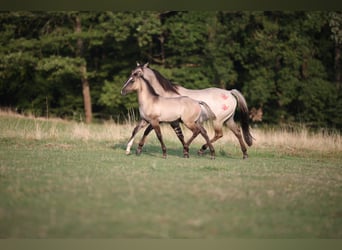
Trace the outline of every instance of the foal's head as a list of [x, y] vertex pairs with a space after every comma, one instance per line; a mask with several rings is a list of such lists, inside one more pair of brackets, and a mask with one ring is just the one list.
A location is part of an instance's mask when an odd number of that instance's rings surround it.
[[127, 95], [125, 94], [130, 93], [138, 90], [141, 83], [138, 81], [141, 80], [143, 77], [143, 67], [138, 65], [138, 67], [134, 69], [131, 73], [130, 77], [128, 79], [125, 83], [121, 91], [122, 96], [123, 95]]
[[167, 93], [175, 94], [179, 95], [178, 88], [178, 86], [174, 84], [169, 80], [162, 75], [161, 73], [154, 69], [150, 68], [148, 62], [143, 65], [137, 63], [137, 67], [131, 73], [140, 72], [143, 74], [144, 79], [146, 79], [151, 85], [159, 95], [166, 95], [167, 97]]
[[132, 71], [132, 72], [129, 78], [125, 83], [121, 91], [121, 95], [125, 95], [134, 91], [138, 91], [141, 90], [142, 86], [142, 84], [145, 84], [147, 87], [147, 89], [151, 95], [155, 96], [159, 96], [158, 95], [152, 87], [150, 83], [144, 76], [144, 68], [148, 66], [147, 65], [141, 66], [138, 63], [138, 67]]

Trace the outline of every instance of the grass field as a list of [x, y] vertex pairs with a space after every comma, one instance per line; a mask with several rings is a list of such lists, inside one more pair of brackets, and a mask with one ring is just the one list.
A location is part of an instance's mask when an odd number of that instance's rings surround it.
[[230, 132], [225, 133], [225, 137], [214, 145], [217, 153], [214, 161], [207, 155], [200, 157], [195, 154], [204, 140], [200, 137], [192, 144], [190, 159], [183, 159], [181, 146], [170, 129], [162, 127], [169, 155], [166, 160], [162, 158], [160, 147], [155, 135], [151, 134], [142, 155], [125, 155], [125, 145], [133, 128], [131, 124], [120, 125], [109, 121], [103, 124], [88, 125], [72, 122], [21, 117], [1, 111], [0, 116], [0, 238], [166, 238], [342, 238], [342, 142], [340, 134], [327, 135], [323, 133], [311, 134], [305, 129], [292, 133], [279, 130], [253, 130], [256, 144], [249, 149], [249, 159], [244, 161], [236, 140]]

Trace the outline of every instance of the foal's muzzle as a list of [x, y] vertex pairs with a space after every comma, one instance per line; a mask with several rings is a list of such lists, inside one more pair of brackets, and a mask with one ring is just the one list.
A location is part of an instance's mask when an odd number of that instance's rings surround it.
[[121, 95], [126, 95], [128, 92], [126, 89], [129, 84], [133, 81], [133, 79], [131, 76], [125, 83], [121, 91]]

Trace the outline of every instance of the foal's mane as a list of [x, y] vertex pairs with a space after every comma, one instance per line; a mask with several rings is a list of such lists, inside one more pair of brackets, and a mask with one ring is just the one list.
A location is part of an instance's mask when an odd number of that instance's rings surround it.
[[144, 82], [146, 83], [147, 87], [148, 90], [151, 95], [155, 96], [159, 96], [151, 85], [149, 81], [143, 77], [141, 77]]
[[167, 79], [163, 76], [157, 70], [149, 68], [152, 70], [156, 77], [158, 81], [164, 90], [168, 92], [173, 92], [177, 94], [179, 94], [177, 90], [177, 85], [173, 84], [170, 80]]

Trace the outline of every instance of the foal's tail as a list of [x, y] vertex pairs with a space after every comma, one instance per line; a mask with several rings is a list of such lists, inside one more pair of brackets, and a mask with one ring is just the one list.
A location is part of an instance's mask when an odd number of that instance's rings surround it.
[[237, 90], [236, 89], [232, 89], [231, 92], [237, 100], [238, 102], [238, 107], [240, 108], [241, 114], [241, 118], [240, 120], [241, 126], [243, 133], [244, 139], [248, 146], [251, 146], [254, 138], [252, 136], [249, 129], [249, 112], [246, 100], [245, 99], [241, 93]]
[[201, 121], [211, 120], [215, 120], [216, 118], [216, 116], [211, 109], [205, 102], [201, 101], [199, 101], [199, 105], [200, 103], [201, 107], [204, 107], [204, 109], [202, 108], [201, 116], [200, 118], [201, 120], [199, 121], [203, 122]]

